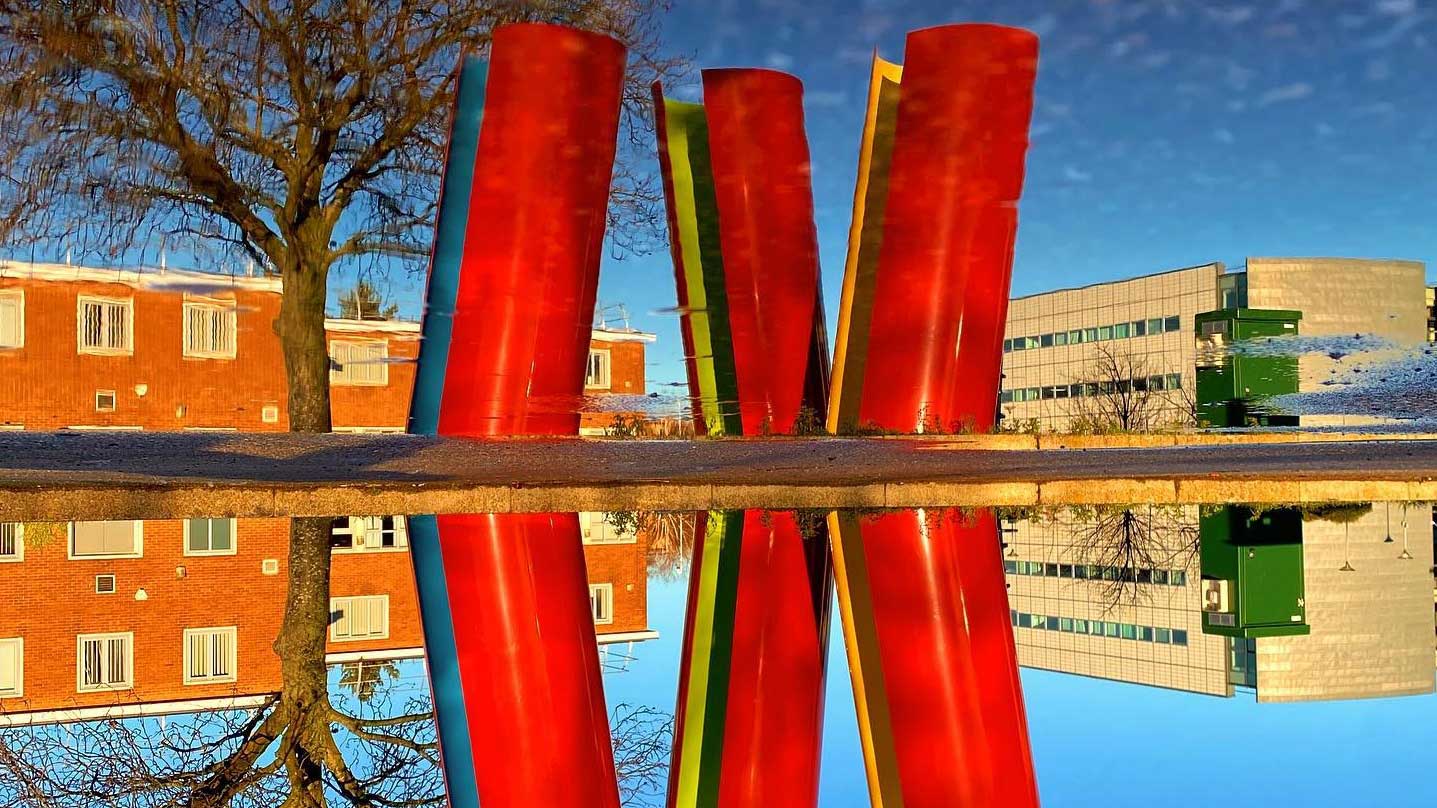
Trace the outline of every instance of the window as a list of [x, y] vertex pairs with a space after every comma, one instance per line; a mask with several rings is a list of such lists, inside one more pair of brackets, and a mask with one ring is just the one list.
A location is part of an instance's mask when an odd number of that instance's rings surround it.
[[1146, 321], [1140, 320], [1131, 323], [1131, 333], [1133, 337], [1140, 337], [1145, 336], [1147, 332], [1146, 325]]
[[589, 592], [592, 612], [595, 624], [600, 625], [613, 623], [613, 587], [611, 583], [589, 584]]
[[1050, 333], [1041, 335], [1040, 340], [1040, 346], [1045, 348], [1055, 346], [1054, 334]]
[[140, 520], [128, 521], [83, 521], [70, 523], [70, 558], [113, 558], [142, 556], [143, 524]]
[[188, 686], [236, 681], [237, 631], [236, 627], [187, 629], [183, 632], [183, 683]]
[[1172, 644], [1186, 646], [1188, 643], [1188, 634], [1186, 630], [1174, 629], [1172, 632]]
[[356, 641], [370, 639], [383, 639], [388, 637], [388, 622], [389, 600], [388, 595], [375, 595], [334, 598], [330, 600], [331, 623], [330, 638], [337, 642]]
[[1017, 574], [1017, 562], [1010, 560], [1004, 560], [1004, 568], [1006, 574]]
[[0, 639], [0, 698], [11, 698], [23, 696], [23, 638]]
[[1104, 341], [1109, 340], [1113, 338], [1113, 330], [1111, 326], [1102, 326], [1097, 329], [1098, 333], [1098, 341]]
[[133, 685], [133, 633], [78, 635], [77, 686], [80, 692], [130, 689]]
[[1180, 316], [1171, 316], [1164, 319], [1164, 330], [1168, 332], [1175, 332], [1180, 330]]
[[1175, 570], [1170, 573], [1169, 579], [1171, 584], [1177, 586], [1186, 586], [1186, 571]]
[[192, 518], [184, 521], [184, 556], [233, 555], [236, 551], [236, 520], [229, 518]]
[[1098, 340], [1098, 328], [1086, 328], [1083, 332], [1083, 342], [1094, 342]]
[[609, 350], [595, 350], [591, 349], [588, 357], [585, 388], [609, 389], [611, 385], [611, 354]]
[[1071, 633], [1073, 630], [1073, 622], [1072, 618], [1064, 617], [1059, 617], [1059, 630], [1065, 632]]
[[1112, 329], [1114, 339], [1125, 339], [1129, 337], [1129, 323], [1121, 323], [1113, 326]]
[[634, 525], [615, 526], [608, 521], [604, 512], [579, 512], [579, 519], [582, 543], [594, 545], [601, 544], [633, 544], [637, 542], [637, 531]]
[[358, 342], [336, 341], [330, 343], [331, 368], [330, 373], [331, 384], [345, 386], [383, 386], [388, 384], [387, 342], [381, 341]]
[[1161, 334], [1164, 330], [1163, 326], [1164, 320], [1161, 318], [1155, 318], [1146, 320], [1146, 330], [1148, 334]]
[[133, 352], [133, 300], [100, 298], [80, 296], [78, 300], [77, 322], [78, 342], [78, 352], [84, 354], [128, 354]]
[[1053, 344], [1057, 346], [1064, 346], [1068, 344], [1068, 332], [1058, 332], [1053, 335]]
[[1005, 339], [1003, 343], [1003, 352], [1006, 353], [1011, 352], [1013, 348], [1013, 339]]
[[183, 306], [182, 324], [183, 355], [187, 357], [208, 358], [234, 358], [236, 354], [237, 313], [234, 303], [218, 302], [196, 302], [186, 301]]
[[0, 562], [18, 562], [24, 560], [24, 523], [12, 522], [0, 522]]
[[1084, 341], [1084, 334], [1082, 330], [1078, 329], [1068, 331], [1068, 344], [1078, 344]]
[[95, 408], [97, 412], [114, 412], [117, 408], [115, 391], [111, 390], [97, 390], [95, 394]]
[[1155, 642], [1159, 644], [1170, 644], [1172, 631], [1166, 628], [1157, 628]]
[[24, 296], [22, 290], [5, 290], [0, 292], [0, 348], [19, 348], [24, 346]]
[[1166, 379], [1167, 388], [1173, 390], [1181, 389], [1182, 385], [1181, 374], [1167, 374]]
[[372, 516], [368, 517], [339, 517], [332, 520], [330, 546], [334, 551], [349, 552], [403, 549], [407, 547], [407, 526], [403, 516]]

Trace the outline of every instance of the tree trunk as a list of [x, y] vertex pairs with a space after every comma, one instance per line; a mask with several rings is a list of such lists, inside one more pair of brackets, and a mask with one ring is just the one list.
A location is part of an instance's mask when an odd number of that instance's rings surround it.
[[288, 383], [289, 428], [291, 432], [322, 433], [331, 431], [329, 376], [329, 359], [324, 326], [327, 289], [327, 270], [306, 266], [302, 259], [297, 259], [292, 266], [285, 267], [280, 313], [273, 326], [280, 339], [285, 361]]
[[330, 706], [328, 701], [325, 650], [330, 617], [330, 518], [295, 518], [291, 520], [288, 576], [289, 582], [283, 622], [273, 647], [281, 659], [282, 687], [279, 709], [286, 716], [291, 745], [286, 767], [291, 783], [291, 794], [287, 804], [307, 806], [324, 804], [321, 766], [330, 736]]

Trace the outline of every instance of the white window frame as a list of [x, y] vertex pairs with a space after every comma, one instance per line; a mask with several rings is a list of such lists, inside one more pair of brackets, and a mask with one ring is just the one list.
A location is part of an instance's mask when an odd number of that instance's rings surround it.
[[[331, 547], [331, 553], [338, 554], [383, 553], [408, 552], [409, 546], [406, 517], [398, 515], [392, 516], [340, 517], [348, 519], [350, 542], [349, 547]], [[396, 544], [391, 547], [385, 547], [378, 543], [383, 531], [382, 526], [385, 518], [393, 519]], [[374, 544], [369, 543], [371, 535], [377, 537]]]
[[[112, 633], [82, 634], [77, 635], [76, 679], [77, 693], [88, 693], [130, 690], [134, 688], [134, 657], [135, 645], [133, 632], [114, 632]], [[125, 660], [126, 678], [121, 682], [96, 685], [86, 685], [84, 681], [84, 646], [87, 641], [109, 641], [116, 639], [126, 639], [126, 656]]]
[[[209, 298], [186, 298], [182, 305], [182, 355], [187, 358], [214, 359], [234, 359], [237, 355], [238, 329], [237, 324], [237, 303], [233, 301]], [[219, 316], [230, 334], [227, 349], [215, 350], [205, 350], [193, 347], [192, 312], [203, 312], [210, 316]]]
[[[182, 519], [183, 529], [183, 541], [182, 548], [184, 556], [191, 557], [227, 556], [236, 555], [238, 542], [237, 527], [237, 518], [212, 517], [213, 518], [204, 518], [211, 522], [224, 520], [230, 523], [231, 546], [229, 550], [204, 550], [200, 551], [192, 550], [190, 546], [191, 523], [192, 519]], [[207, 543], [212, 545], [212, 533], [207, 538]]]
[[608, 523], [604, 512], [580, 512], [578, 516], [581, 530], [581, 542], [585, 545], [598, 546], [636, 544], [638, 539], [636, 532], [621, 533]]
[[[237, 626], [186, 629], [183, 631], [182, 660], [182, 685], [187, 686], [199, 686], [226, 683], [233, 683], [237, 681], [238, 658]], [[192, 676], [192, 638], [199, 637], [211, 638], [215, 636], [220, 636], [227, 639], [230, 665], [230, 673], [223, 675]]]
[[23, 289], [0, 289], [0, 302], [16, 301], [16, 333], [18, 337], [18, 342], [14, 344], [7, 344], [0, 341], [0, 350], [10, 350], [24, 348], [26, 335], [25, 322], [25, 297]]
[[[589, 589], [591, 612], [595, 625], [608, 625], [614, 623], [614, 606], [613, 587], [612, 583], [589, 584]], [[606, 604], [608, 613], [606, 617], [601, 619], [595, 612], [599, 610], [594, 608], [596, 594], [601, 602]]]
[[[598, 349], [590, 348], [586, 362], [585, 377], [585, 389], [596, 389], [607, 390], [612, 388], [612, 352], [608, 349]], [[602, 373], [597, 381], [591, 372], [596, 357], [602, 358], [601, 367]]]
[[[134, 351], [134, 335], [135, 315], [134, 298], [115, 298], [99, 296], [77, 295], [76, 317], [77, 353], [84, 355], [132, 355]], [[123, 306], [127, 312], [124, 334], [126, 344], [120, 348], [87, 346], [85, 342], [85, 308], [88, 304], [111, 305]]]
[[76, 521], [72, 521], [67, 524], [67, 559], [80, 561], [96, 560], [139, 558], [143, 557], [144, 520], [77, 520], [104, 522], [102, 521], [130, 522], [133, 527], [134, 540], [133, 545], [135, 549], [132, 553], [118, 554], [76, 555], [75, 550], [75, 531]]
[[16, 658], [14, 674], [15, 689], [10, 691], [0, 689], [0, 699], [20, 698], [24, 696], [24, 640], [21, 636], [14, 638], [0, 638], [0, 646], [10, 646], [16, 649]]
[[[330, 380], [332, 386], [382, 387], [389, 385], [388, 368], [388, 340], [333, 340], [329, 342], [328, 351], [331, 363]], [[378, 346], [380, 354], [376, 359], [363, 361], [359, 366], [363, 368], [379, 367], [379, 379], [352, 380], [345, 378], [344, 364], [339, 361], [335, 351], [338, 346], [345, 346], [351, 348], [366, 348]], [[337, 363], [339, 369], [334, 368]]]
[[388, 639], [390, 632], [390, 603], [388, 594], [380, 595], [360, 595], [337, 597], [331, 597], [329, 608], [331, 616], [337, 611], [343, 611], [347, 608], [353, 608], [354, 604], [361, 602], [368, 604], [376, 601], [382, 603], [382, 613], [383, 629], [382, 633], [372, 633], [361, 636], [340, 636], [338, 632], [340, 623], [338, 619], [334, 619], [329, 626], [329, 639], [333, 642], [358, 642]]
[[7, 555], [0, 555], [0, 563], [18, 563], [24, 561], [25, 544], [24, 539], [25, 527], [23, 522], [0, 522], [0, 528], [7, 528], [11, 530], [15, 553]]

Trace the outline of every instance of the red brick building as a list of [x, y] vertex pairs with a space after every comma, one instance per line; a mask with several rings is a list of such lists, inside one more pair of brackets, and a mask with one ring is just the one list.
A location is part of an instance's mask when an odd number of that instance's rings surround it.
[[[102, 715], [173, 713], [256, 703], [280, 686], [279, 660], [272, 648], [283, 615], [289, 523], [283, 519], [217, 519], [0, 524], [0, 583], [7, 595], [0, 611], [0, 724], [82, 719]], [[0, 429], [286, 430], [284, 359], [270, 324], [279, 310], [278, 280], [181, 272], [135, 272], [0, 263]], [[422, 633], [403, 517], [350, 516], [334, 521], [329, 661], [335, 664], [422, 656]], [[337, 430], [403, 431], [420, 339], [416, 322], [330, 320], [326, 324], [332, 358], [332, 415]], [[598, 513], [580, 516], [597, 634], [605, 647], [655, 638], [647, 623], [647, 540], [614, 531]], [[644, 392], [644, 347], [654, 337], [634, 331], [595, 330], [587, 389], [595, 394]], [[602, 428], [602, 416], [585, 416], [587, 429]]]
[[[0, 424], [0, 428], [39, 430], [102, 428], [106, 429], [283, 431], [288, 428], [285, 373], [281, 348], [272, 326], [279, 309], [281, 287], [278, 279], [220, 275], [183, 271], [134, 271], [0, 262]], [[337, 430], [403, 431], [415, 376], [421, 327], [415, 322], [328, 319], [327, 338], [335, 365], [331, 373], [331, 416]], [[593, 333], [586, 390], [591, 394], [645, 394], [645, 348], [654, 335], [631, 330], [597, 329]], [[586, 412], [584, 427], [601, 429], [608, 416]]]

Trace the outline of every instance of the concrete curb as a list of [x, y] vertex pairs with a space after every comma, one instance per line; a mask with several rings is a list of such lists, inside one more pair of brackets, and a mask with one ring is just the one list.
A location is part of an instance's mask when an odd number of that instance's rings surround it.
[[1437, 481], [1255, 478], [1238, 480], [1187, 477], [1137, 479], [1057, 479], [1044, 482], [938, 482], [882, 483], [852, 486], [775, 486], [638, 484], [615, 486], [556, 486], [534, 487], [420, 485], [382, 482], [310, 486], [118, 485], [10, 490], [0, 497], [0, 521], [51, 521], [123, 519], [174, 519], [207, 516], [266, 517], [442, 513], [744, 509], [804, 509], [1103, 505], [1149, 503], [1158, 504], [1299, 503], [1401, 501], [1437, 501]]

